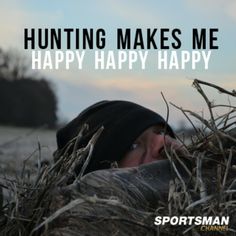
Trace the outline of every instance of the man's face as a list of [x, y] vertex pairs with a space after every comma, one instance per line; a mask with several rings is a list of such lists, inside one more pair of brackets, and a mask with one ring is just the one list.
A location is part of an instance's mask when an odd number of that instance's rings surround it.
[[181, 143], [177, 141], [178, 140], [172, 138], [168, 135], [164, 135], [164, 127], [162, 126], [152, 126], [144, 131], [135, 141], [131, 146], [130, 149], [124, 157], [118, 164], [119, 168], [130, 167], [134, 167], [138, 166], [142, 164], [148, 163], [159, 160], [166, 158], [163, 155], [164, 145], [167, 147], [177, 149], [181, 149], [182, 147]]

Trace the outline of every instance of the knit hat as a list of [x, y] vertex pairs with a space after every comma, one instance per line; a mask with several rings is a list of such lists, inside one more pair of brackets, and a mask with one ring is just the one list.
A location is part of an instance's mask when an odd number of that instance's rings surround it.
[[[88, 124], [88, 130], [82, 138], [78, 145], [78, 148], [84, 147], [99, 128], [103, 126], [104, 128], [95, 145], [90, 162], [86, 168], [85, 173], [100, 169], [105, 169], [110, 168], [112, 162], [121, 160], [127, 152], [132, 144], [142, 132], [151, 126], [156, 125], [166, 125], [167, 133], [174, 138], [175, 136], [171, 128], [160, 115], [144, 107], [134, 103], [126, 101], [101, 101], [91, 106], [86, 109], [64, 127], [57, 132], [57, 143], [59, 151], [63, 149], [70, 140], [77, 136], [79, 131], [84, 124]], [[77, 173], [80, 173], [77, 168]]]

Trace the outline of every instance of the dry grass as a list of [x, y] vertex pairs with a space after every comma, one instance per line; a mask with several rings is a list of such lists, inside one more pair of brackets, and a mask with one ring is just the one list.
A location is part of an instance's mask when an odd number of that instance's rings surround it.
[[[9, 197], [3, 202], [0, 198], [0, 234], [12, 236], [19, 235], [23, 236], [34, 235], [61, 235], [65, 236], [80, 235], [187, 235], [195, 236], [202, 235], [236, 235], [236, 174], [235, 170], [236, 158], [236, 147], [235, 114], [236, 108], [230, 104], [216, 105], [211, 102], [203, 90], [203, 86], [209, 86], [227, 95], [233, 99], [236, 95], [235, 91], [230, 92], [214, 85], [194, 79], [193, 85], [204, 99], [208, 107], [210, 119], [206, 120], [198, 114], [175, 105], [186, 117], [196, 131], [191, 143], [188, 147], [189, 153], [184, 157], [172, 150], [166, 150], [166, 155], [170, 163], [172, 175], [167, 178], [161, 175], [159, 179], [144, 173], [145, 168], [131, 172], [130, 181], [121, 177], [127, 174], [126, 170], [115, 169], [97, 173], [82, 177], [84, 168], [78, 176], [74, 176], [74, 167], [85, 159], [84, 169], [89, 161], [95, 143], [102, 129], [96, 133], [85, 148], [77, 150], [76, 145], [84, 130], [79, 133], [76, 139], [72, 140], [68, 147], [72, 146], [75, 150], [70, 156], [65, 153], [51, 166], [39, 166], [36, 173], [29, 173], [22, 170], [22, 174], [18, 178], [4, 181], [2, 185]], [[198, 226], [153, 226], [154, 218], [158, 215], [181, 216], [230, 216], [230, 224], [227, 232], [200, 232]], [[220, 106], [228, 109], [224, 114], [216, 115], [214, 109]], [[199, 120], [202, 125], [201, 129], [195, 127], [192, 117]], [[150, 191], [153, 195], [152, 201], [146, 193]]]

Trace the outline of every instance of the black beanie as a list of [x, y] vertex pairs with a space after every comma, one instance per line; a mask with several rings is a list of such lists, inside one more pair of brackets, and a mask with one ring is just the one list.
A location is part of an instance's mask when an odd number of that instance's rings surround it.
[[[70, 140], [77, 136], [79, 131], [84, 124], [88, 124], [89, 128], [78, 145], [78, 148], [84, 147], [99, 128], [103, 126], [104, 128], [95, 145], [91, 159], [85, 171], [85, 173], [100, 169], [105, 169], [110, 168], [112, 162], [121, 160], [127, 152], [132, 144], [142, 132], [151, 126], [161, 124], [166, 126], [168, 135], [175, 137], [175, 136], [171, 128], [160, 115], [144, 107], [134, 103], [126, 101], [102, 101], [91, 106], [86, 109], [64, 127], [57, 132], [57, 139], [58, 151], [62, 150]], [[77, 168], [77, 173], [80, 173]]]

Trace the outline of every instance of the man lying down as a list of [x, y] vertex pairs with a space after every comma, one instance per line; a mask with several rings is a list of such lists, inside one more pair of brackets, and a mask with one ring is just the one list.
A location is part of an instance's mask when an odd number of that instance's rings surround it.
[[[187, 158], [189, 154], [182, 144], [176, 140], [174, 132], [160, 115], [144, 107], [134, 103], [125, 101], [102, 101], [89, 107], [73, 120], [57, 132], [57, 140], [58, 148], [55, 157], [55, 161], [65, 154], [70, 155], [77, 150], [84, 149], [95, 133], [103, 126], [103, 129], [96, 142], [88, 162], [84, 159], [79, 161], [74, 170], [74, 177], [68, 181], [68, 186], [63, 188], [63, 205], [72, 204], [57, 221], [61, 222], [60, 235], [156, 235], [157, 229], [154, 224], [154, 219], [158, 215], [171, 213], [171, 207], [180, 204], [175, 209], [181, 211], [194, 200], [199, 200], [199, 196], [206, 197], [212, 192], [217, 181], [215, 169], [207, 166], [206, 176], [203, 176], [204, 184], [193, 181], [196, 170], [191, 167], [193, 161]], [[79, 131], [87, 124], [87, 129], [82, 136], [77, 138]], [[49, 231], [49, 235], [57, 235], [58, 231], [58, 227]], [[169, 202], [169, 212], [161, 212], [167, 202]], [[186, 192], [187, 187], [194, 190], [190, 197]], [[61, 200], [61, 196], [55, 199], [55, 204]], [[58, 209], [52, 207], [52, 212]], [[181, 212], [172, 212], [174, 215]], [[70, 140], [74, 140], [73, 146]]]

